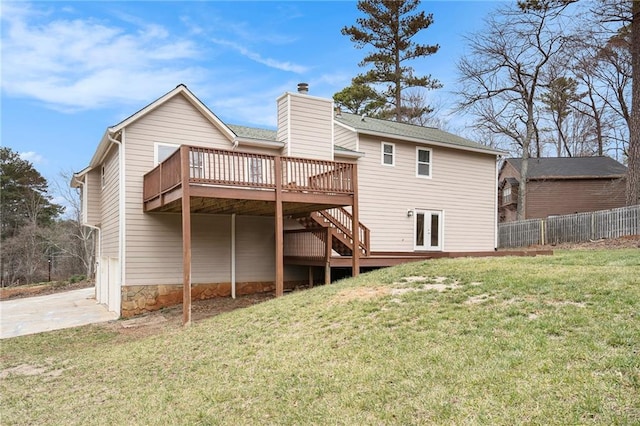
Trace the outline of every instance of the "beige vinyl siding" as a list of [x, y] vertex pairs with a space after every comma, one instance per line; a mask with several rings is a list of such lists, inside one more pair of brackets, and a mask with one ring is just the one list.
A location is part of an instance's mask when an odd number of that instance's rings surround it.
[[87, 199], [84, 207], [86, 207], [85, 216], [85, 223], [90, 225], [97, 226], [101, 221], [101, 171], [99, 167], [89, 171], [85, 177], [84, 189]]
[[106, 157], [103, 163], [105, 176], [105, 184], [102, 188], [101, 179], [101, 167], [98, 167], [97, 174], [97, 183], [101, 193], [100, 201], [101, 223], [102, 256], [118, 258], [119, 254], [119, 157], [118, 155], [119, 147], [114, 144], [108, 152]]
[[[279, 127], [278, 136], [286, 131], [281, 127], [288, 123], [290, 140], [286, 140], [287, 146], [284, 151], [290, 156], [326, 160], [333, 160], [333, 104], [330, 100], [312, 97], [307, 95], [289, 94], [281, 99], [287, 102], [279, 107]], [[280, 123], [280, 117], [288, 107], [290, 119]]]
[[334, 132], [335, 144], [344, 148], [356, 151], [358, 150], [357, 143], [357, 134], [354, 132], [343, 127], [339, 125], [334, 125]]
[[[176, 96], [130, 125], [125, 129], [126, 175], [126, 252], [127, 260], [125, 285], [173, 283], [181, 282], [182, 253], [180, 216], [158, 218], [163, 215], [144, 214], [142, 205], [143, 175], [154, 168], [154, 143], [184, 144], [224, 149], [231, 149], [233, 144], [183, 96]], [[194, 248], [198, 240], [194, 231]], [[194, 265], [194, 278], [198, 267]]]
[[495, 244], [495, 156], [425, 145], [432, 149], [432, 179], [416, 178], [416, 144], [393, 140], [384, 140], [395, 144], [395, 167], [385, 167], [380, 164], [381, 139], [360, 136], [360, 150], [366, 154], [358, 163], [360, 221], [371, 229], [371, 241], [372, 251], [414, 251], [414, 217], [407, 217], [407, 211], [414, 209], [443, 211], [443, 251], [459, 251], [492, 250]]
[[[182, 282], [182, 231], [180, 214], [144, 213], [142, 203], [143, 175], [154, 167], [154, 143], [186, 144], [225, 149], [231, 149], [231, 143], [187, 101], [182, 96], [177, 96], [125, 129], [127, 187], [126, 204], [126, 276], [125, 285], [177, 284]], [[192, 280], [193, 284], [204, 283], [229, 282], [231, 273], [231, 256], [230, 215], [199, 215], [192, 215]], [[238, 215], [237, 219], [236, 265], [237, 281], [274, 281], [274, 227], [273, 218], [249, 218]], [[248, 148], [241, 151], [268, 152], [262, 148]]]
[[[144, 277], [138, 277], [134, 283], [129, 279], [128, 285], [180, 284], [182, 280], [182, 261], [181, 216], [177, 214], [146, 214], [147, 219], [156, 234], [153, 238], [158, 245], [151, 256], [145, 243], [143, 235], [128, 233], [127, 258], [127, 269], [129, 273], [133, 265], [144, 264], [147, 272]], [[192, 215], [192, 283], [228, 283], [231, 279], [231, 215]], [[272, 217], [236, 216], [236, 282], [272, 282], [275, 277], [275, 251], [274, 222]], [[307, 277], [306, 272], [298, 268], [285, 268], [285, 280], [301, 280]]]

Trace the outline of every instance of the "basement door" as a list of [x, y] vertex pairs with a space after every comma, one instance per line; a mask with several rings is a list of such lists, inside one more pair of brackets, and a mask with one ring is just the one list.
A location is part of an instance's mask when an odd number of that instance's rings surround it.
[[442, 250], [442, 211], [419, 210], [415, 210], [414, 218], [415, 240], [415, 250], [423, 250], [438, 251]]

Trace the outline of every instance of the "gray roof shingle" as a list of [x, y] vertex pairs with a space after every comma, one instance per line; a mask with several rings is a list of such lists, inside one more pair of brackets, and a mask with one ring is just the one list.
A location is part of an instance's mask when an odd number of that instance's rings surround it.
[[[335, 120], [362, 133], [386, 134], [394, 138], [409, 138], [413, 140], [424, 141], [424, 143], [439, 143], [456, 147], [483, 151], [496, 154], [500, 154], [501, 152], [485, 145], [480, 144], [450, 133], [434, 128], [426, 127], [367, 117], [363, 121], [361, 116], [348, 113], [343, 113]], [[275, 130], [256, 128], [229, 124], [227, 125], [237, 136], [251, 139], [269, 141], [277, 141], [277, 133]]]
[[275, 130], [256, 128], [236, 125], [226, 124], [237, 136], [244, 138], [260, 140], [271, 141], [277, 141], [277, 133]]
[[[528, 179], [538, 179], [555, 177], [558, 178], [572, 178], [603, 177], [612, 178], [621, 177], [626, 174], [627, 168], [623, 165], [608, 157], [603, 156], [601, 157], [581, 157], [559, 158], [530, 158], [528, 164]], [[505, 161], [512, 165], [520, 174], [522, 159], [518, 158], [508, 158]]]
[[425, 127], [404, 123], [367, 117], [363, 121], [362, 116], [349, 113], [342, 112], [340, 116], [336, 117], [336, 121], [355, 129], [362, 133], [386, 134], [390, 137], [401, 138], [408, 138], [422, 140], [426, 143], [433, 142], [445, 144], [463, 148], [485, 151], [498, 154], [502, 152], [490, 147], [444, 131], [431, 127]]

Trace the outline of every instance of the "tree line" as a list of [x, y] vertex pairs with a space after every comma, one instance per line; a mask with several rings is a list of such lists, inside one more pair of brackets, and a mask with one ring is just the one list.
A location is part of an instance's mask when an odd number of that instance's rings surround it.
[[76, 191], [70, 187], [58, 188], [67, 205], [66, 209], [53, 201], [47, 180], [35, 169], [32, 163], [21, 158], [19, 154], [7, 147], [0, 147], [0, 243], [2, 248], [0, 258], [0, 278], [2, 287], [7, 286], [53, 280], [65, 280], [75, 276], [92, 277], [94, 272], [94, 246], [91, 230], [82, 226], [81, 219], [80, 200]]
[[[467, 54], [458, 63], [457, 111], [469, 114], [474, 119], [469, 137], [523, 158], [518, 205], [518, 216], [524, 215], [528, 158], [546, 156], [579, 156], [608, 155], [627, 163], [627, 205], [640, 204], [640, 2], [629, 0], [599, 0], [587, 3], [574, 0], [521, 0], [504, 4], [486, 18], [482, 30], [466, 37]], [[341, 30], [359, 48], [370, 48], [359, 65], [367, 70], [352, 79], [352, 84], [334, 95], [335, 103], [349, 112], [415, 124], [432, 124], [434, 108], [428, 104], [428, 91], [443, 86], [429, 75], [416, 76], [410, 64], [437, 52], [440, 46], [414, 42], [416, 36], [434, 23], [434, 16], [419, 10], [420, 0], [360, 0], [356, 6], [365, 16]]]

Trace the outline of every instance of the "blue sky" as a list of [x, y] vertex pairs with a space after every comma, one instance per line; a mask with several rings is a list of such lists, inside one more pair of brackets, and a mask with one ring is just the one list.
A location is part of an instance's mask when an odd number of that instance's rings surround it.
[[[104, 131], [181, 83], [185, 84], [226, 123], [271, 128], [275, 125], [275, 99], [286, 91], [295, 91], [298, 82], [309, 82], [311, 95], [329, 97], [349, 84], [352, 77], [362, 70], [357, 65], [364, 55], [339, 31], [344, 25], [352, 25], [360, 14], [354, 1], [290, 1], [232, 2], [212, 1], [152, 2], [55, 1], [27, 2], [2, 1], [1, 112], [1, 141], [30, 161], [51, 182], [63, 171], [79, 171], [87, 165]], [[412, 64], [418, 74], [430, 74], [444, 83], [444, 88], [430, 93], [432, 103], [441, 105], [443, 115], [454, 102], [452, 91], [456, 90], [456, 62], [464, 52], [463, 36], [482, 28], [482, 18], [499, 6], [499, 2], [471, 1], [423, 1], [420, 8], [434, 15], [435, 23], [418, 37], [416, 41], [441, 45], [440, 52]]]

